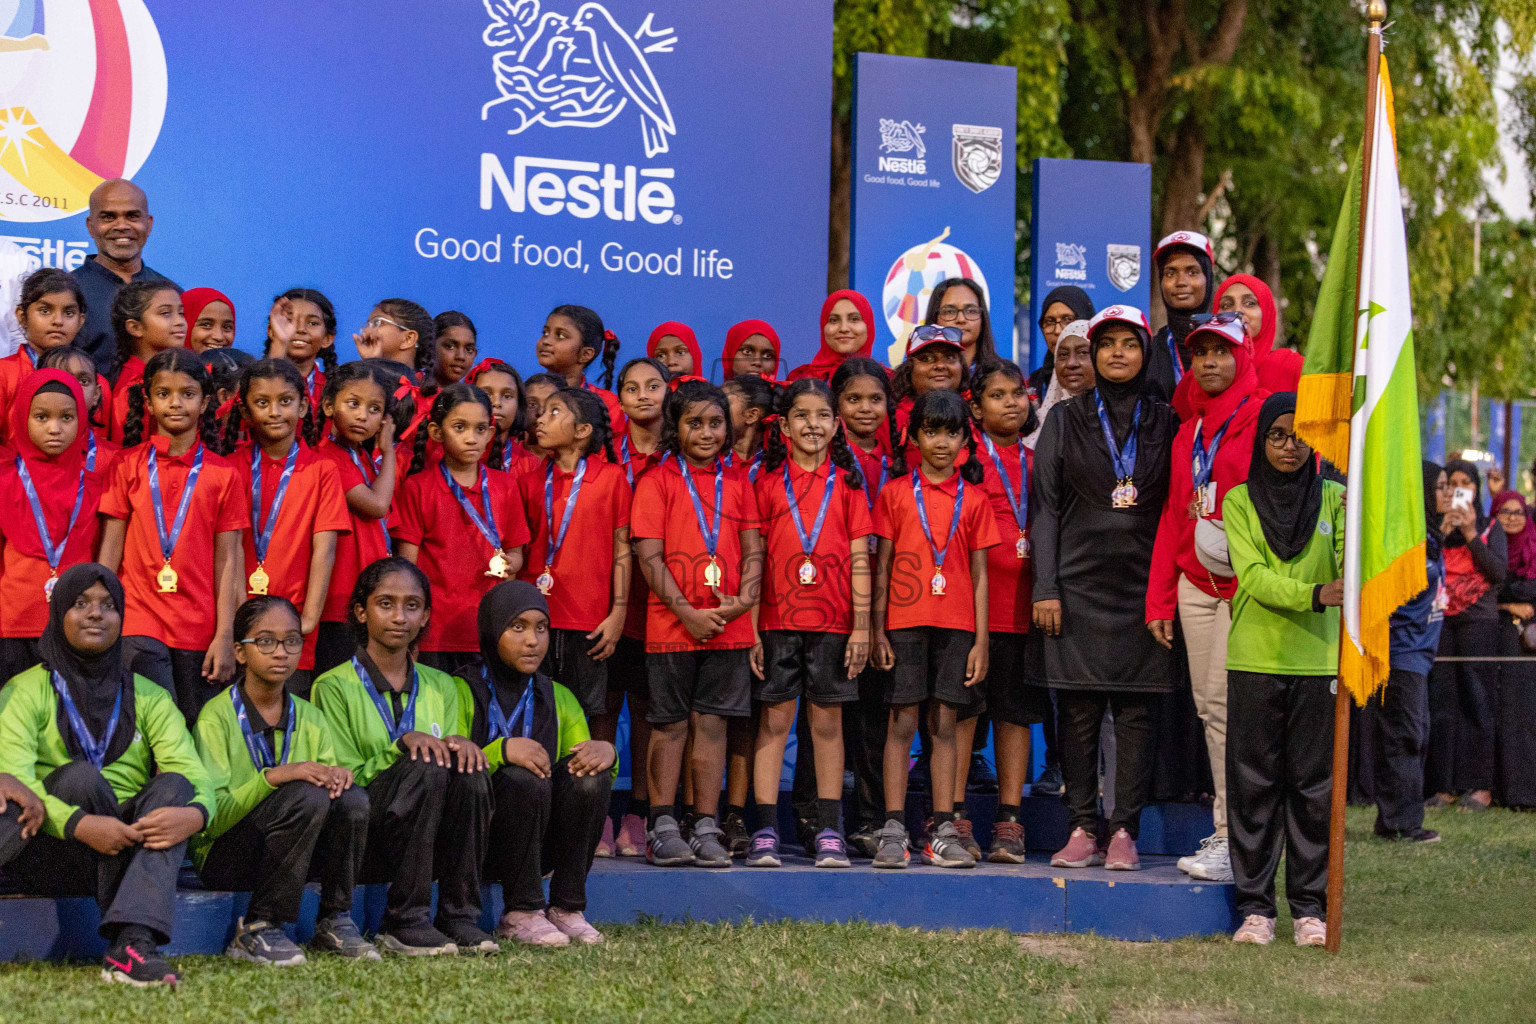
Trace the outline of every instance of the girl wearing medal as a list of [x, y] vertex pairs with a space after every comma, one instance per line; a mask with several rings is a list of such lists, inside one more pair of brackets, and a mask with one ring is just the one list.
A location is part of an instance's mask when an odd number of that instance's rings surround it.
[[236, 682], [203, 707], [196, 728], [197, 748], [218, 802], [208, 826], [192, 843], [191, 856], [207, 888], [251, 892], [250, 903], [225, 953], [233, 959], [274, 966], [303, 964], [306, 956], [286, 935], [282, 926], [296, 921], [314, 855], [319, 852], [320, 903], [312, 948], [352, 958], [379, 960], [378, 951], [364, 939], [350, 916], [355, 882], [362, 863], [369, 819], [369, 800], [348, 768], [339, 767], [327, 720], [312, 704], [287, 692], [304, 644], [299, 612], [287, 598], [274, 595], [253, 597], [237, 610], [234, 623], [241, 673]]
[[[506, 905], [496, 933], [525, 944], [550, 947], [601, 943], [605, 938], [585, 920], [586, 880], [607, 814], [616, 755], [612, 742], [590, 738], [581, 705], [571, 691], [542, 672], [550, 638], [548, 602], [531, 583], [519, 579], [498, 584], [482, 600], [476, 617], [483, 668], [458, 679], [461, 733], [483, 748], [489, 767], [495, 807], [490, 826], [488, 877], [501, 880]], [[552, 875], [547, 902], [542, 879], [546, 873]]]
[[232, 416], [242, 416], [251, 439], [238, 445], [229, 457], [239, 471], [249, 514], [244, 546], [245, 595], [255, 597], [271, 594], [287, 598], [301, 609], [301, 630], [306, 642], [288, 686], [298, 696], [307, 696], [312, 682], [318, 627], [326, 604], [339, 538], [353, 529], [340, 471], [333, 460], [320, 456], [297, 435], [301, 421], [312, 425], [302, 375], [287, 360], [263, 359], [243, 372]]
[[[1057, 694], [1058, 738], [1072, 830], [1067, 846], [1053, 857], [1052, 866], [1135, 869], [1139, 864], [1134, 842], [1150, 785], [1154, 750], [1153, 713], [1159, 696], [1174, 689], [1170, 654], [1144, 629], [1142, 612], [1158, 519], [1167, 493], [1170, 453], [1178, 422], [1174, 411], [1150, 390], [1145, 359], [1150, 336], [1143, 313], [1133, 307], [1111, 306], [1097, 314], [1088, 328], [1096, 375], [1095, 389], [1060, 401], [1050, 410], [1035, 447], [1031, 534], [1034, 576], [1033, 624], [1043, 635], [1043, 679]], [[1107, 860], [1099, 845], [1098, 812], [1100, 731], [1106, 707], [1113, 710], [1116, 741], [1116, 792]]]
[[0, 613], [0, 683], [39, 661], [38, 641], [48, 622], [50, 597], [60, 574], [69, 566], [92, 560], [98, 533], [98, 512], [104, 485], [101, 475], [86, 468], [86, 452], [90, 429], [83, 415], [87, 407], [79, 383], [69, 374], [55, 368], [33, 371], [21, 380], [8, 413], [14, 456], [0, 459]]
[[[621, 344], [613, 332], [605, 329], [602, 319], [595, 311], [581, 305], [561, 305], [552, 310], [546, 319], [536, 345], [536, 359], [546, 372], [563, 380], [566, 386], [580, 388], [597, 394], [607, 407], [611, 423], [616, 426], [622, 423], [622, 414], [617, 396], [605, 388], [612, 387], [615, 363]], [[586, 378], [586, 370], [599, 356], [603, 367], [602, 387], [593, 386]]]
[[0, 424], [0, 444], [9, 444], [9, 417], [3, 413], [14, 403], [21, 379], [40, 366], [41, 357], [50, 350], [71, 345], [84, 322], [86, 305], [82, 290], [71, 274], [56, 268], [42, 268], [28, 275], [22, 282], [15, 314], [24, 341], [15, 353], [0, 359], [0, 414], [8, 421]]
[[[1036, 428], [1025, 375], [1013, 361], [995, 360], [978, 365], [970, 378], [971, 410], [981, 429], [982, 487], [989, 499], [1001, 542], [988, 550], [989, 644], [987, 704], [995, 729], [999, 803], [988, 860], [997, 863], [1024, 863], [1025, 837], [1020, 815], [1030, 752], [1031, 726], [1044, 723], [1053, 715], [1048, 692], [1026, 680], [1025, 639], [1030, 627], [1033, 576], [1029, 532], [1032, 454], [1022, 438]], [[975, 718], [957, 726], [957, 750], [971, 750]], [[963, 804], [962, 780], [957, 778], [957, 803]]]
[[[657, 326], [650, 335], [647, 344], [647, 356], [660, 361], [668, 378], [687, 376], [704, 376], [705, 367], [702, 353], [693, 330], [688, 325], [675, 321], [667, 321]], [[620, 372], [620, 387], [622, 391], [624, 373]], [[624, 402], [620, 393], [621, 407]]]
[[328, 431], [315, 453], [335, 465], [349, 516], [349, 529], [338, 534], [330, 581], [314, 645], [314, 674], [319, 675], [345, 662], [355, 652], [349, 624], [351, 589], [362, 568], [391, 553], [388, 521], [394, 498], [398, 461], [394, 444], [393, 399], [364, 361], [347, 362], [328, 376], [322, 404]]
[[[721, 456], [731, 445], [728, 401], [719, 389], [703, 381], [685, 381], [666, 402], [662, 441], [667, 457], [637, 483], [631, 530], [640, 567], [650, 588], [646, 640], [650, 700], [647, 718], [653, 727], [648, 758], [650, 809], [648, 860], [662, 866], [729, 867], [730, 859], [716, 815], [724, 772], [727, 720], [751, 715], [751, 689], [748, 653], [753, 643], [751, 624], [745, 613], [757, 602], [762, 566], [762, 546], [755, 498], [741, 468], [724, 466]], [[696, 818], [691, 841], [682, 839], [674, 808], [691, 718], [694, 736], [692, 764]]]
[[[966, 402], [952, 390], [926, 392], [914, 405], [906, 436], [922, 460], [909, 474], [886, 485], [875, 504], [874, 527], [879, 537], [873, 608], [873, 659], [877, 667], [893, 670], [887, 699], [890, 709], [884, 756], [886, 823], [880, 831], [875, 868], [905, 868], [908, 863], [905, 805], [910, 751], [922, 704], [927, 703], [932, 744], [930, 766], [936, 827], [923, 853], [927, 862], [940, 867], [973, 867], [976, 859], [961, 845], [954, 807], [958, 768], [956, 722], [979, 714], [986, 704], [980, 685], [988, 675], [988, 549], [1000, 543], [982, 483], [983, 477]], [[971, 456], [957, 469], [962, 450]]]
[[97, 373], [94, 362], [85, 352], [71, 345], [46, 350], [38, 359], [37, 368], [61, 370], [72, 376], [79, 382], [84, 398], [82, 429], [89, 429], [84, 441], [86, 446], [85, 461], [86, 468], [99, 474], [104, 481], [109, 480], [114, 463], [122, 447], [109, 440], [106, 427], [102, 425], [103, 402], [109, 390], [104, 377]]
[[[383, 921], [374, 941], [383, 952], [411, 956], [497, 951], [494, 939], [476, 926], [481, 912], [480, 871], [486, 852], [492, 797], [485, 753], [457, 730], [462, 719], [455, 679], [415, 659], [417, 642], [434, 613], [432, 587], [423, 571], [399, 556], [374, 562], [360, 574], [351, 598], [356, 656], [315, 680], [312, 699], [327, 720], [339, 765], [353, 773], [354, 784], [366, 790], [369, 806], [368, 838], [359, 882], [389, 882]], [[437, 917], [429, 919], [434, 878], [438, 882]]]
[[112, 323], [116, 340], [116, 352], [107, 376], [112, 382], [113, 390], [110, 404], [109, 437], [127, 447], [127, 424], [133, 421], [136, 410], [141, 426], [145, 408], [142, 399], [135, 408], [134, 398], [141, 395], [147, 362], [160, 352], [184, 346], [187, 326], [179, 286], [163, 279], [155, 281], [134, 281], [122, 286], [113, 302]]
[[[219, 440], [213, 413], [211, 380], [199, 359], [187, 349], [170, 348], [149, 359], [142, 386], [135, 389], [124, 452], [119, 456], [101, 503], [104, 519], [99, 561], [120, 574], [128, 596], [123, 623], [125, 658], [134, 671], [170, 689], [191, 726], [202, 706], [235, 671], [232, 628], [234, 610], [244, 596], [245, 577], [240, 534], [249, 527], [249, 504], [236, 467], [216, 453]], [[139, 408], [147, 408], [155, 427], [155, 434], [141, 441]]]
[[101, 914], [100, 934], [110, 946], [102, 962], [102, 980], [142, 987], [178, 984], [179, 976], [156, 948], [170, 941], [178, 875], [190, 837], [205, 827], [216, 806], [215, 795], [182, 716], [165, 690], [130, 670], [121, 637], [124, 589], [116, 576], [97, 563], [82, 563], [61, 573], [48, 609], [48, 624], [38, 644], [42, 662], [8, 682], [0, 712], [0, 772], [14, 776], [41, 798], [46, 812], [42, 830], [29, 838], [15, 815], [0, 815], [0, 861], [10, 882], [22, 893], [94, 892]]
[[410, 476], [399, 486], [390, 527], [397, 555], [420, 566], [439, 594], [437, 613], [424, 630], [420, 645], [424, 662], [449, 672], [472, 660], [478, 646], [472, 620], [480, 598], [499, 580], [514, 577], [522, 567], [529, 536], [527, 518], [516, 481], [510, 474], [482, 466], [482, 457], [493, 436], [490, 401], [482, 390], [466, 383], [443, 388], [433, 401], [427, 431], [417, 438], [417, 466], [428, 438], [442, 445], [442, 458]]
[[486, 358], [471, 369], [464, 379], [482, 389], [491, 400], [495, 439], [488, 447], [485, 458], [486, 465], [520, 476], [524, 471], [540, 466], [540, 459], [527, 450], [522, 440], [531, 423], [522, 377], [514, 367], [498, 359]]
[[1197, 316], [1185, 343], [1192, 357], [1185, 377], [1194, 385], [1182, 391], [1190, 409], [1173, 442], [1168, 491], [1155, 542], [1145, 602], [1147, 628], [1163, 647], [1173, 649], [1175, 615], [1179, 620], [1188, 662], [1194, 708], [1201, 721], [1213, 785], [1215, 830], [1195, 856], [1180, 859], [1179, 867], [1201, 881], [1231, 881], [1228, 850], [1226, 760], [1227, 679], [1226, 650], [1231, 617], [1231, 600], [1237, 585], [1227, 560], [1222, 508], [1226, 492], [1247, 479], [1256, 426], [1267, 391], [1258, 385], [1254, 356], [1238, 312]]
[[796, 720], [797, 700], [809, 703], [808, 720], [813, 746], [800, 750], [814, 759], [816, 793], [814, 854], [818, 868], [848, 867], [849, 863], [839, 819], [844, 761], [842, 705], [858, 700], [858, 677], [867, 662], [871, 573], [867, 538], [872, 531], [861, 475], [836, 420], [831, 389], [818, 378], [806, 378], [786, 388], [776, 429], [769, 433], [767, 454], [755, 487], [766, 549], [762, 599], [754, 613], [757, 640], [752, 649], [753, 697], [761, 712], [754, 747], [754, 785], [758, 822], [746, 860], [747, 866], [780, 866], [779, 839], [776, 827], [780, 770], [790, 728]]

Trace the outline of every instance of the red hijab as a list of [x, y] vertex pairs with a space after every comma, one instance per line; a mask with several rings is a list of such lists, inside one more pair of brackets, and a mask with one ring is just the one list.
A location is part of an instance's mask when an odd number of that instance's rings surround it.
[[1254, 361], [1260, 387], [1273, 393], [1297, 390], [1304, 360], [1300, 353], [1293, 350], [1275, 347], [1278, 323], [1277, 307], [1271, 291], [1262, 280], [1247, 274], [1234, 274], [1224, 280], [1214, 294], [1215, 308], [1219, 308], [1221, 297], [1232, 284], [1242, 284], [1253, 292], [1261, 310], [1263, 322], [1259, 332], [1252, 340]]
[[[870, 358], [873, 348], [876, 323], [870, 303], [861, 293], [850, 289], [841, 289], [830, 294], [824, 302], [820, 312], [818, 337], [819, 349], [812, 361], [793, 370], [788, 377], [790, 382], [809, 377], [814, 377], [828, 382], [845, 359], [855, 357]], [[825, 340], [825, 328], [832, 311], [837, 302], [844, 299], [852, 302], [867, 326], [865, 342], [857, 351], [844, 355], [833, 351]]]
[[[39, 497], [51, 535], [57, 538], [67, 524], [73, 508], [87, 449], [90, 427], [87, 419], [81, 416], [75, 442], [57, 456], [49, 457], [31, 441], [27, 428], [31, 402], [44, 385], [55, 383], [66, 387], [79, 412], [86, 409], [83, 391], [74, 376], [57, 369], [44, 369], [31, 372], [19, 382], [16, 396], [9, 412], [11, 454], [24, 460]], [[0, 500], [9, 514], [30, 519], [30, 509], [12, 459], [7, 459], [4, 477], [0, 479]], [[7, 542], [18, 546], [23, 554], [37, 558], [46, 556], [41, 541], [30, 527], [7, 531]], [[82, 521], [92, 516], [101, 493], [100, 476], [89, 471], [86, 475], [86, 494], [82, 509]]]
[[185, 316], [189, 336], [192, 325], [206, 306], [216, 301], [225, 303], [230, 308], [232, 321], [235, 321], [235, 307], [232, 301], [222, 292], [210, 287], [197, 287], [185, 291], [182, 295]]
[[771, 344], [776, 367], [772, 373], [763, 375], [765, 380], [774, 381], [778, 380], [777, 367], [781, 351], [780, 339], [775, 329], [766, 321], [758, 319], [748, 319], [733, 325], [727, 330], [722, 355], [722, 372], [723, 380], [727, 380], [736, 375], [734, 369], [734, 360], [740, 346], [751, 336], [761, 333]]
[[693, 374], [702, 376], [705, 371], [701, 350], [694, 332], [688, 325], [675, 321], [668, 321], [660, 324], [652, 331], [647, 342], [646, 353], [648, 357], [655, 357], [657, 348], [662, 338], [668, 335], [676, 336], [683, 342], [693, 359]]
[[1494, 495], [1490, 508], [1496, 514], [1505, 503], [1511, 500], [1517, 501], [1526, 513], [1526, 522], [1519, 533], [1506, 533], [1508, 567], [1515, 576], [1525, 580], [1536, 579], [1536, 526], [1530, 521], [1531, 509], [1523, 495], [1519, 491], [1505, 490]]
[[[1186, 371], [1184, 379], [1191, 381], [1188, 402], [1193, 418], [1203, 418], [1211, 425], [1206, 429], [1214, 431], [1250, 396], [1260, 389], [1255, 365], [1254, 352], [1249, 343], [1228, 345], [1236, 363], [1236, 370], [1232, 383], [1218, 395], [1208, 395], [1195, 381], [1195, 373]], [[1198, 327], [1188, 336], [1191, 342], [1202, 329]]]

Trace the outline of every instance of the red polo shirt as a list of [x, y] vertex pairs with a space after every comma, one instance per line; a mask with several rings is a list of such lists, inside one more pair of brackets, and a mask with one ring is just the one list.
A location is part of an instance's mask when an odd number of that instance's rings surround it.
[[[984, 470], [983, 487], [991, 505], [999, 542], [988, 550], [989, 632], [1026, 633], [1030, 629], [1032, 614], [1032, 559], [1018, 557], [1019, 528], [994, 462], [983, 441], [977, 453]], [[1033, 452], [1016, 440], [1014, 445], [997, 448], [998, 458], [1007, 474], [1012, 493], [1017, 498], [1030, 481], [1021, 477], [1019, 456], [1022, 450], [1027, 469], [1032, 470]]]
[[[851, 586], [851, 542], [867, 537], [873, 530], [863, 490], [847, 486], [842, 471], [826, 459], [816, 470], [807, 472], [789, 459], [778, 470], [760, 472], [754, 486], [764, 534], [766, 557], [758, 629], [848, 633], [853, 629]], [[803, 584], [799, 576], [806, 559], [800, 533], [791, 517], [785, 487], [786, 474], [807, 537], [813, 532], [830, 471], [832, 483], [825, 520], [810, 557], [815, 570], [813, 583]]]
[[[937, 597], [930, 592], [935, 565], [932, 549], [920, 525], [910, 474], [889, 481], [876, 503], [874, 525], [876, 534], [893, 542], [894, 550], [888, 593], [886, 624], [887, 630], [928, 626], [975, 631], [975, 615], [968, 555], [974, 550], [992, 547], [999, 543], [993, 516], [983, 487], [965, 485], [960, 523], [947, 547], [942, 571], [946, 581], [945, 595]], [[935, 544], [943, 545], [949, 530], [961, 478], [958, 471], [938, 485], [923, 477], [923, 498]]]
[[[38, 543], [34, 516], [15, 466], [15, 459], [8, 454], [0, 462], [0, 638], [33, 638], [42, 636], [50, 611], [42, 589], [52, 574], [45, 557], [24, 553], [16, 539], [24, 537], [26, 546], [35, 550]], [[57, 572], [94, 559], [99, 539], [98, 512], [105, 484], [101, 473], [86, 472], [85, 490], [78, 518], [65, 541]], [[73, 510], [72, 494], [68, 506], [43, 509], [51, 540], [59, 538]]]
[[[626, 638], [643, 641], [646, 635], [645, 628], [649, 590], [637, 559], [633, 564], [630, 592], [626, 609], [626, 616], [623, 634]], [[632, 490], [646, 473], [660, 463], [664, 453], [660, 450], [644, 453], [628, 449], [622, 444], [628, 433], [615, 446], [616, 454]]]
[[[336, 470], [338, 484], [349, 519], [349, 529], [337, 539], [336, 556], [322, 622], [350, 622], [349, 607], [352, 590], [363, 568], [389, 554], [387, 519], [377, 519], [354, 511], [344, 497], [356, 486], [370, 486], [376, 477], [371, 457], [359, 452], [358, 460], [364, 468], [360, 469], [353, 461], [348, 449], [329, 438], [322, 440], [316, 450], [318, 456], [332, 463]], [[397, 474], [403, 469], [397, 461]]]
[[120, 444], [124, 441], [129, 389], [143, 380], [146, 364], [136, 356], [129, 356], [121, 369], [118, 377], [111, 391], [111, 406], [107, 422], [109, 439]]
[[[612, 575], [614, 531], [630, 526], [631, 490], [619, 466], [588, 458], [581, 488], [561, 548], [555, 553], [551, 574], [555, 583], [547, 597], [551, 628], [587, 631], [595, 629], [612, 609]], [[550, 534], [558, 529], [564, 517], [575, 474], [553, 467], [553, 528], [545, 515], [545, 482], [550, 460], [520, 474], [518, 482], [531, 538], [520, 578], [532, 583], [544, 572]]]

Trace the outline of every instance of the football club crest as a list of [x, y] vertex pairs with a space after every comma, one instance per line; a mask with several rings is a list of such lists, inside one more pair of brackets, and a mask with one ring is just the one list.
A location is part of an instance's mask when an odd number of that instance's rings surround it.
[[998, 182], [1002, 167], [1002, 128], [960, 124], [953, 124], [952, 165], [957, 179], [973, 193], [980, 193]]
[[1139, 282], [1141, 273], [1141, 247], [1137, 245], [1108, 244], [1106, 273], [1110, 282], [1122, 292], [1129, 290]]

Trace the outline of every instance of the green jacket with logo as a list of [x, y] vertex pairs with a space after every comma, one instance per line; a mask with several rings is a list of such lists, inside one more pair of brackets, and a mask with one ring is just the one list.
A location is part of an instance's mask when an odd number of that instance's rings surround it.
[[[337, 764], [353, 771], [356, 785], [366, 786], [403, 755], [399, 746], [390, 740], [387, 728], [365, 684], [350, 660], [316, 679], [310, 698], [329, 723]], [[460, 720], [459, 695], [453, 676], [416, 662], [419, 689], [415, 707], [415, 730], [440, 738], [456, 733]]]

